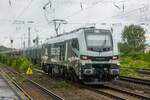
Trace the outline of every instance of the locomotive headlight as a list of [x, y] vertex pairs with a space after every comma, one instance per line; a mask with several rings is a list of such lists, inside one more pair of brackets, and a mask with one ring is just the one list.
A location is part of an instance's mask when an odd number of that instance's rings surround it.
[[112, 60], [118, 60], [118, 56], [114, 56], [113, 55]]

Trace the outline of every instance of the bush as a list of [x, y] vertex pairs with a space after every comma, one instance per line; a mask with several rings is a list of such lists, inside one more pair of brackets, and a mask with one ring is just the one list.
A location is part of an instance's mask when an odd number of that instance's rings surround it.
[[25, 73], [28, 68], [28, 67], [32, 66], [32, 64], [31, 60], [26, 57], [23, 56], [13, 57], [3, 54], [0, 54], [0, 62], [1, 62], [10, 66], [16, 69], [17, 71]]
[[28, 68], [28, 67], [32, 66], [31, 60], [30, 62], [27, 58], [23, 57], [25, 58], [22, 58], [22, 63], [20, 63], [19, 68], [20, 73], [21, 72], [25, 72]]
[[12, 64], [15, 69], [20, 72], [27, 72], [25, 71], [29, 68], [28, 67], [32, 66], [31, 60], [30, 62], [26, 57], [22, 56], [18, 56], [20, 57], [16, 57], [13, 62], [15, 63], [13, 64]]
[[8, 64], [9, 62], [9, 57], [5, 54], [0, 54], [0, 59], [1, 63]]

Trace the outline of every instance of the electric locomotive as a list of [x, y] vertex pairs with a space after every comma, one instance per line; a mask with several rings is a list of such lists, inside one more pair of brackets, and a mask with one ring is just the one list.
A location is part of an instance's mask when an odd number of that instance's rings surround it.
[[118, 55], [117, 44], [115, 43], [114, 42], [111, 31], [107, 29], [97, 29], [93, 27], [87, 27], [83, 28], [80, 28], [67, 33], [61, 34], [55, 37], [53, 37], [49, 39], [42, 45], [41, 56], [41, 61], [42, 69], [46, 72], [53, 76], [58, 75], [73, 80], [79, 80], [85, 84], [103, 84], [112, 80], [116, 79], [119, 75], [119, 68]]

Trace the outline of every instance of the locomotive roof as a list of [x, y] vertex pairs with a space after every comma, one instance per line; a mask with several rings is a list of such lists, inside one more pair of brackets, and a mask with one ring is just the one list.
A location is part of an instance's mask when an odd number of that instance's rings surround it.
[[[97, 30], [95, 27], [84, 27], [84, 28], [79, 28], [72, 31], [71, 32], [63, 33], [63, 34], [59, 34], [58, 36], [52, 37], [48, 39], [44, 44], [52, 44], [52, 43], [58, 43], [58, 42], [62, 42], [66, 40], [69, 40], [74, 38], [77, 38], [80, 33], [82, 33], [83, 30], [88, 30], [89, 31], [90, 29], [92, 30], [92, 29], [96, 29]], [[104, 29], [104, 28], [99, 28], [103, 30], [108, 31], [109, 29], [106, 28]], [[99, 29], [98, 30], [99, 30]]]
[[42, 47], [42, 45], [37, 45], [39, 46], [34, 46], [27, 48], [21, 50], [26, 50], [37, 49], [41, 49]]
[[48, 39], [45, 43], [45, 44], [49, 44], [54, 43], [63, 42], [63, 41], [75, 38], [78, 38], [76, 37], [80, 34], [78, 33], [81, 33], [82, 30], [89, 29], [95, 29], [95, 27], [83, 27], [85, 28], [80, 28], [73, 30], [73, 31], [61, 34], [59, 34], [59, 35]]

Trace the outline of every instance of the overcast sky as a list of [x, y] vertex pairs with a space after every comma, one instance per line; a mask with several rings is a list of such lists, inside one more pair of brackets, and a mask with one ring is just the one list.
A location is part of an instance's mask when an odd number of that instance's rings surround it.
[[[10, 47], [10, 39], [14, 39], [14, 43], [13, 46], [17, 48], [21, 48], [21, 39], [23, 42], [24, 38], [27, 42], [28, 27], [31, 27], [31, 36], [33, 40], [37, 35], [41, 38], [40, 39], [44, 41], [47, 38], [55, 35], [54, 28], [53, 24], [51, 22], [54, 18], [57, 19], [61, 19], [66, 20], [68, 24], [62, 25], [61, 25], [60, 29], [60, 33], [74, 29], [78, 27], [88, 26], [89, 25], [94, 25], [88, 23], [96, 23], [96, 26], [99, 27], [106, 23], [105, 27], [106, 26], [110, 26], [113, 27], [114, 31], [113, 35], [115, 39], [120, 40], [121, 40], [120, 35], [121, 32], [124, 25], [135, 24], [146, 23], [146, 25], [142, 26], [146, 28], [144, 29], [149, 29], [150, 16], [149, 18], [150, 12], [150, 0], [0, 0], [0, 44], [5, 46]], [[33, 21], [35, 23], [28, 23], [29, 21]], [[43, 10], [43, 6], [47, 7], [45, 8], [47, 9]], [[49, 4], [47, 2], [51, 1]], [[26, 41], [26, 45], [27, 47], [27, 43]]]

